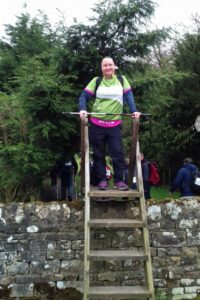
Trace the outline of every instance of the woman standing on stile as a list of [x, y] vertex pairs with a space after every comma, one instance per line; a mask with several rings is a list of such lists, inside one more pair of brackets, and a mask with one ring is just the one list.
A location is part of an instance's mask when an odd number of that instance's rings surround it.
[[[92, 111], [93, 113], [90, 119], [90, 141], [93, 151], [94, 170], [98, 183], [98, 189], [105, 190], [108, 186], [108, 182], [106, 178], [106, 163], [105, 159], [106, 155], [106, 148], [108, 145], [109, 154], [112, 159], [114, 173], [113, 177], [114, 181], [114, 187], [120, 190], [128, 190], [128, 185], [123, 180], [123, 174], [125, 165], [124, 162], [124, 156], [122, 143], [121, 126], [122, 121], [121, 116], [123, 112], [123, 104], [127, 102], [133, 118], [139, 118], [141, 113], [137, 111], [134, 100], [134, 97], [130, 85], [125, 76], [121, 76], [123, 83], [115, 73], [116, 67], [112, 58], [110, 57], [106, 57], [102, 59], [101, 66], [102, 74], [103, 76], [96, 91], [96, 84], [98, 77], [93, 78], [86, 87], [80, 96], [79, 101], [80, 118], [87, 116], [87, 101], [95, 96], [95, 100]], [[102, 115], [102, 113], [114, 113], [111, 115]]]

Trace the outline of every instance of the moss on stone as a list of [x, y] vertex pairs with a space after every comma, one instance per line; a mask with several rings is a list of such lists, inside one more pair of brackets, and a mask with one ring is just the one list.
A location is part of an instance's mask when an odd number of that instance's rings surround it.
[[84, 202], [79, 200], [74, 200], [76, 201], [69, 202], [68, 205], [70, 208], [73, 208], [79, 211], [83, 210], [85, 203]]

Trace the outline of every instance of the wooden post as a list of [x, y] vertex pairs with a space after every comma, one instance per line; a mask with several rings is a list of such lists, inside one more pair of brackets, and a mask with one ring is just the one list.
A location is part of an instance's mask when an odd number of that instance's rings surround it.
[[133, 180], [134, 172], [136, 161], [136, 150], [138, 137], [139, 125], [139, 119], [133, 119], [132, 126], [132, 138], [131, 142], [130, 157], [129, 169], [128, 184], [130, 188], [132, 185]]
[[142, 228], [143, 244], [143, 248], [146, 255], [147, 253], [148, 259], [144, 263], [145, 276], [145, 280], [149, 290], [150, 291], [152, 295], [149, 299], [150, 300], [155, 300], [155, 295], [154, 291], [153, 278], [152, 266], [150, 248], [149, 240], [149, 236], [147, 220], [147, 212], [145, 200], [144, 195], [144, 190], [142, 172], [141, 162], [140, 155], [139, 142], [137, 142], [136, 147], [136, 169], [137, 183], [138, 189], [142, 196], [141, 195], [139, 205], [140, 211], [140, 215], [142, 220], [145, 225], [143, 229]]
[[88, 120], [89, 119], [85, 118], [84, 135], [84, 148], [85, 160], [84, 158], [85, 165], [85, 169], [84, 167], [85, 173], [85, 194], [84, 198], [85, 200], [85, 222], [84, 229], [85, 227], [84, 236], [84, 296], [83, 300], [88, 300], [89, 298], [88, 293], [89, 295], [89, 273], [90, 263], [89, 259], [90, 249], [90, 230], [89, 226], [90, 214], [90, 199], [89, 195], [90, 185], [90, 178], [89, 157], [89, 149], [88, 128]]
[[83, 118], [81, 120], [81, 194], [83, 194], [85, 185], [85, 132], [86, 120], [87, 119]]

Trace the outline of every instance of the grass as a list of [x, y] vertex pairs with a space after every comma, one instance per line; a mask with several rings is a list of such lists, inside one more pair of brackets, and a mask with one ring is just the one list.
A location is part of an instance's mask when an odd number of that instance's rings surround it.
[[175, 199], [180, 198], [180, 193], [176, 192], [174, 192], [174, 193], [170, 195], [169, 192], [169, 188], [166, 186], [159, 186], [157, 187], [152, 187], [151, 190], [151, 198], [155, 200], [161, 201], [167, 198]]

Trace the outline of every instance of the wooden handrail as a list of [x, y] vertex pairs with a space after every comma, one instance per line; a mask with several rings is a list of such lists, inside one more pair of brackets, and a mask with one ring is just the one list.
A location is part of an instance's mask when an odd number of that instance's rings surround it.
[[85, 127], [87, 126], [88, 122], [88, 120], [86, 116], [85, 118], [81, 118], [81, 194], [83, 193], [85, 185]]
[[128, 179], [128, 184], [130, 188], [132, 185], [134, 173], [135, 168], [136, 164], [136, 151], [138, 138], [139, 126], [139, 119], [133, 119], [132, 122], [132, 137], [131, 141], [130, 156]]

